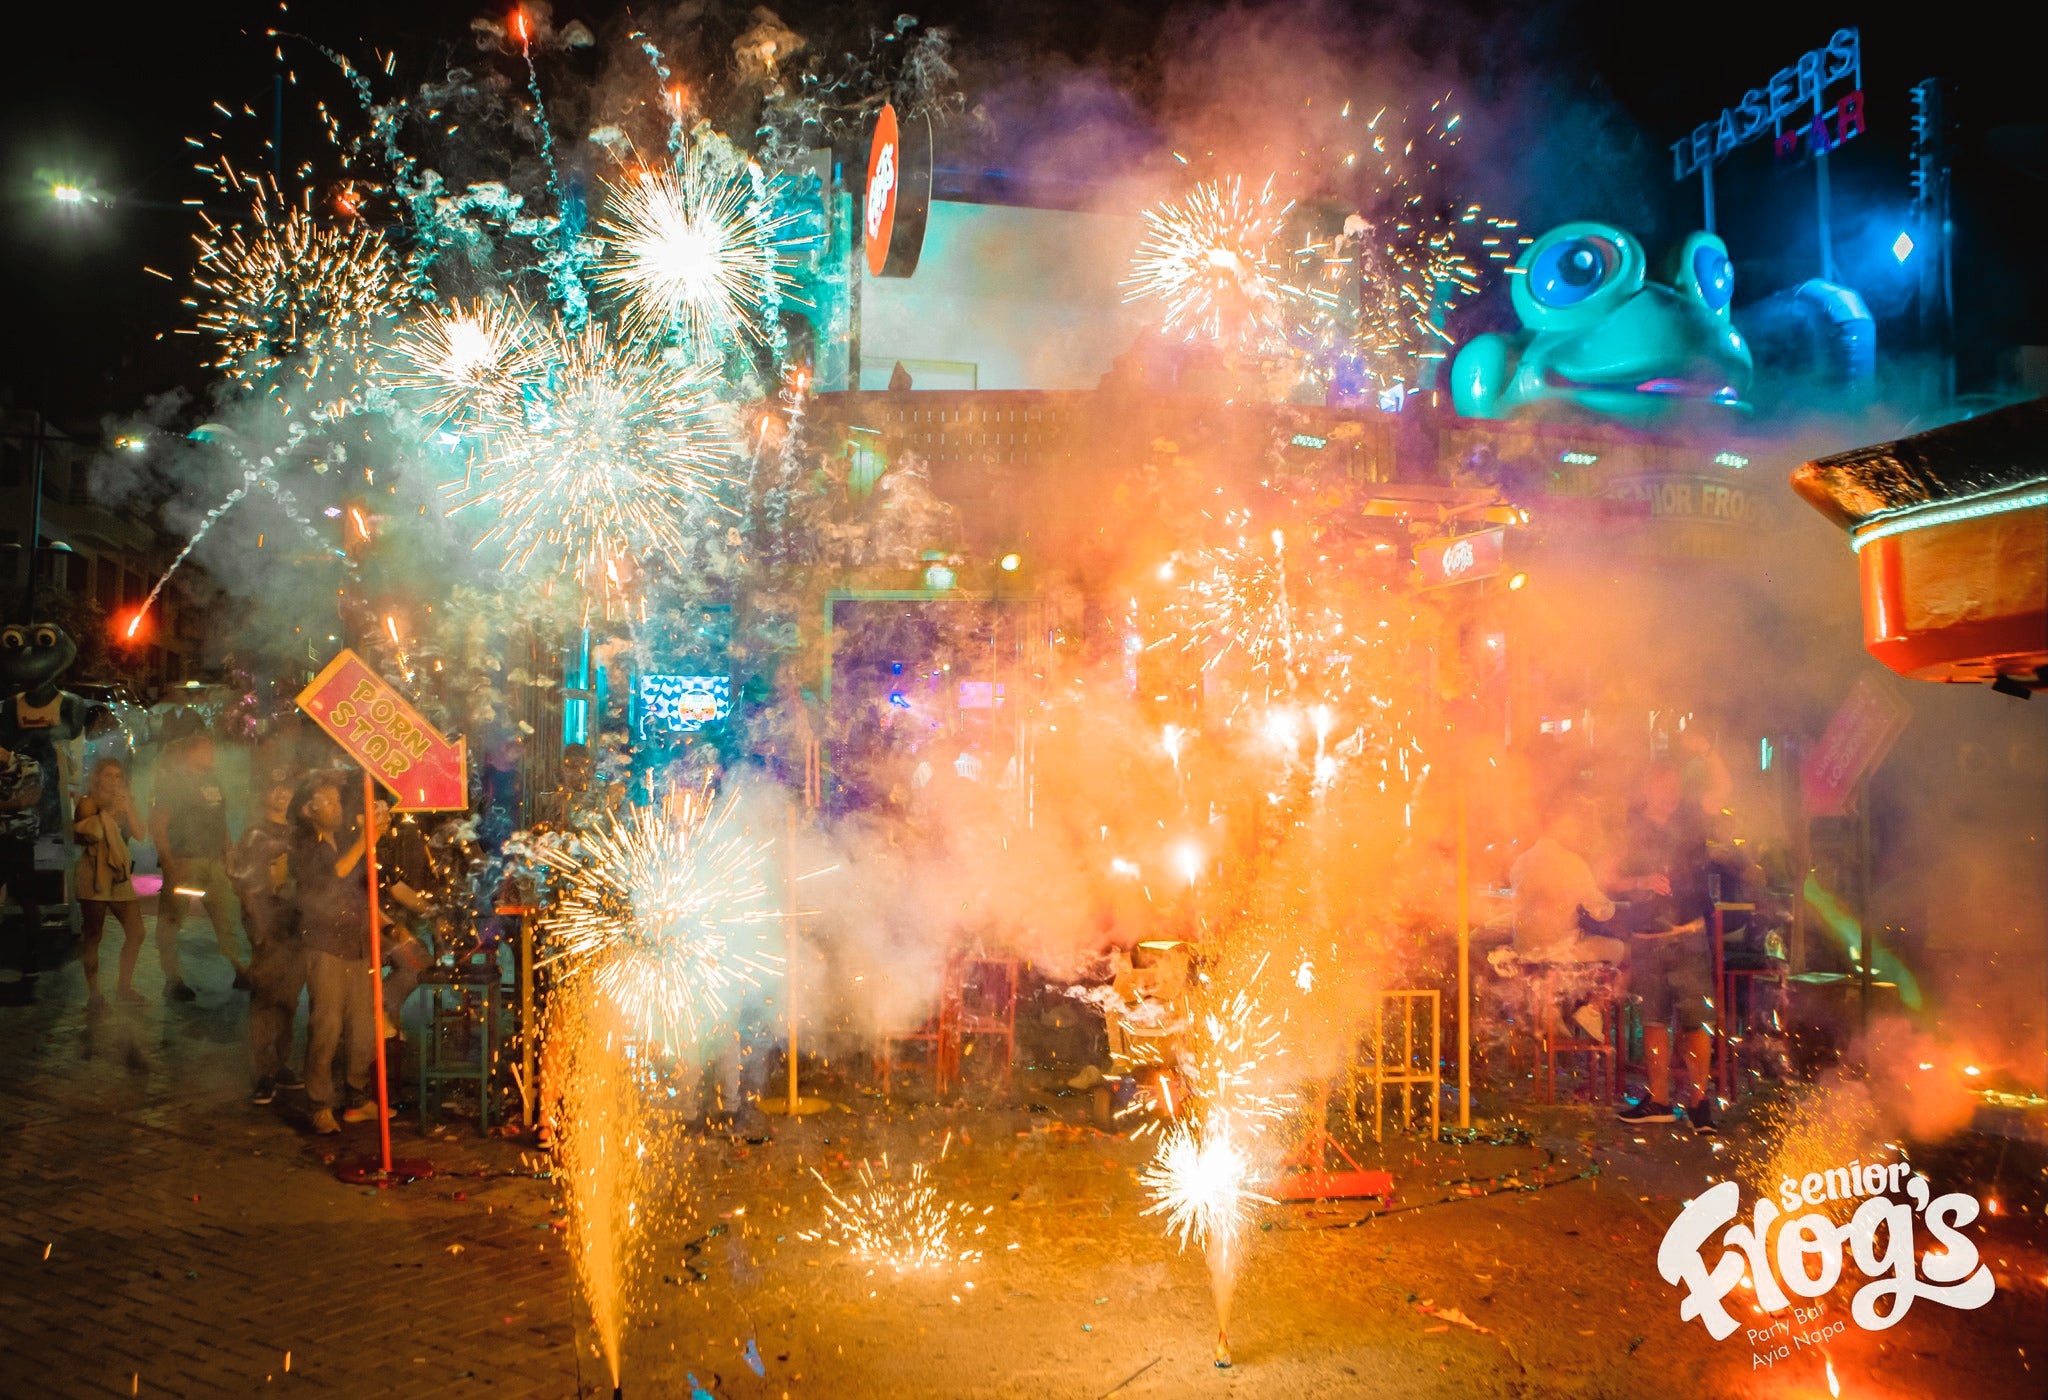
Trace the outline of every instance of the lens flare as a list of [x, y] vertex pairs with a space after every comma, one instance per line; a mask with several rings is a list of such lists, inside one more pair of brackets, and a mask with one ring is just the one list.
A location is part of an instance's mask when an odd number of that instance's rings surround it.
[[557, 880], [556, 897], [539, 927], [554, 946], [544, 961], [558, 965], [565, 978], [587, 978], [616, 1008], [633, 1035], [666, 1053], [697, 1042], [726, 1009], [733, 989], [780, 970], [781, 958], [762, 950], [752, 930], [779, 917], [765, 902], [766, 842], [750, 841], [737, 825], [731, 801], [715, 810], [706, 793], [686, 791], [620, 817], [606, 816], [572, 846], [536, 845], [531, 852]]

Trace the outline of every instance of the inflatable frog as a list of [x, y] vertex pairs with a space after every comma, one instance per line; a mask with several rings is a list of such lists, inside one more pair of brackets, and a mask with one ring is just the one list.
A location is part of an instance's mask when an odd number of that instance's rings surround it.
[[1740, 409], [1752, 375], [1752, 354], [1729, 317], [1735, 278], [1725, 245], [1715, 235], [1695, 231], [1682, 242], [1673, 258], [1653, 277], [1641, 242], [1616, 226], [1576, 221], [1550, 230], [1524, 250], [1511, 273], [1511, 298], [1523, 328], [1514, 334], [1480, 334], [1458, 353], [1451, 372], [1454, 404], [1461, 415], [1480, 418], [1586, 413], [1638, 426], [1653, 426], [1689, 411]]

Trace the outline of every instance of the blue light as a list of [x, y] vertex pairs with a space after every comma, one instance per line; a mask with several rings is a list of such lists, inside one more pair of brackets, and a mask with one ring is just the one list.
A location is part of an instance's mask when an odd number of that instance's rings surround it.
[[913, 708], [910, 701], [902, 691], [893, 691], [888, 698], [890, 704], [896, 707], [906, 709]]
[[1916, 245], [1908, 233], [1901, 231], [1891, 245], [1891, 250], [1896, 260], [1901, 263], [1905, 262], [1912, 253]]

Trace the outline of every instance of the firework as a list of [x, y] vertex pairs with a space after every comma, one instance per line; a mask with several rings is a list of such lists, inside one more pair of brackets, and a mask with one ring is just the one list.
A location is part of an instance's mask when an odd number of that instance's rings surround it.
[[328, 408], [353, 397], [375, 342], [411, 299], [412, 287], [381, 233], [358, 220], [332, 227], [315, 220], [306, 208], [285, 204], [272, 186], [250, 179], [242, 185], [255, 193], [250, 220], [225, 228], [209, 220], [206, 234], [200, 235], [193, 305], [200, 330], [216, 338], [221, 352], [214, 365], [229, 379], [248, 387], [278, 389], [296, 381]]
[[794, 219], [773, 212], [764, 176], [756, 165], [699, 137], [688, 142], [675, 169], [646, 172], [610, 188], [608, 214], [599, 227], [610, 243], [596, 278], [599, 287], [622, 298], [626, 325], [633, 334], [655, 340], [673, 339], [696, 361], [716, 359], [730, 343], [752, 346], [775, 343], [781, 302], [794, 285], [780, 246]]
[[1277, 199], [1271, 179], [1254, 192], [1236, 176], [1202, 183], [1181, 200], [1165, 203], [1144, 213], [1145, 235], [1134, 254], [1124, 300], [1164, 302], [1164, 328], [1191, 341], [1209, 341], [1256, 353], [1272, 350], [1283, 342], [1284, 318], [1280, 286], [1284, 269], [1279, 260], [1285, 216], [1292, 206]]
[[1228, 1128], [1200, 1129], [1183, 1120], [1168, 1127], [1153, 1161], [1140, 1178], [1154, 1199], [1143, 1213], [1166, 1215], [1166, 1230], [1184, 1250], [1190, 1245], [1207, 1250], [1212, 1241], [1232, 1241], [1250, 1223], [1255, 1205], [1271, 1201], [1250, 1188], [1254, 1168], [1246, 1150]]
[[439, 425], [454, 421], [464, 425], [519, 415], [527, 392], [543, 387], [549, 364], [542, 350], [543, 334], [525, 308], [515, 300], [488, 297], [467, 305], [458, 303], [403, 325], [391, 341], [388, 358], [380, 365], [380, 377], [396, 392], [419, 399], [425, 413]]
[[1295, 629], [1289, 600], [1284, 532], [1273, 530], [1261, 538], [1248, 528], [1248, 518], [1238, 514], [1232, 520], [1242, 531], [1231, 545], [1207, 549], [1174, 571], [1181, 583], [1165, 611], [1182, 649], [1196, 655], [1204, 672], [1214, 668], [1233, 655], [1242, 655], [1270, 693], [1277, 672], [1283, 689], [1290, 685]]
[[559, 879], [557, 897], [540, 929], [556, 946], [545, 961], [559, 963], [567, 979], [585, 978], [616, 1008], [633, 1035], [666, 1052], [699, 1041], [710, 1023], [723, 1013], [733, 990], [779, 968], [780, 959], [755, 947], [749, 931], [780, 916], [765, 906], [765, 842], [750, 842], [735, 826], [731, 801], [715, 811], [706, 793], [684, 791], [651, 806], [629, 808], [627, 817], [606, 816], [572, 848], [539, 846], [534, 854]]
[[1380, 108], [1368, 121], [1354, 122], [1347, 104], [1335, 149], [1343, 151], [1330, 183], [1338, 199], [1356, 203], [1333, 237], [1306, 240], [1291, 256], [1285, 292], [1296, 314], [1295, 344], [1323, 365], [1347, 361], [1355, 375], [1379, 389], [1418, 382], [1421, 363], [1444, 358], [1452, 343], [1445, 320], [1458, 302], [1477, 293], [1480, 260], [1509, 263], [1515, 252], [1514, 221], [1489, 215], [1477, 203], [1448, 199], [1442, 192], [1442, 160], [1460, 135], [1460, 120], [1446, 95], [1415, 116]]
[[615, 1026], [617, 1009], [604, 1004], [593, 986], [569, 987], [549, 1007], [549, 1040], [556, 1053], [547, 1084], [549, 1121], [554, 1125], [555, 1175], [561, 1186], [568, 1217], [567, 1247], [591, 1314], [594, 1336], [616, 1387], [619, 1381], [623, 1338], [631, 1307], [634, 1277], [644, 1260], [642, 1200], [661, 1201], [648, 1182], [649, 1146], [669, 1146], [656, 1142], [634, 1061]]
[[929, 1180], [924, 1163], [913, 1164], [906, 1182], [899, 1184], [892, 1179], [886, 1155], [882, 1159], [883, 1173], [878, 1176], [870, 1163], [863, 1161], [854, 1187], [844, 1194], [835, 1190], [815, 1168], [811, 1173], [825, 1190], [827, 1223], [817, 1231], [799, 1233], [801, 1239], [828, 1243], [846, 1249], [857, 1258], [891, 1266], [898, 1274], [979, 1261], [982, 1252], [969, 1242], [985, 1233], [986, 1225], [974, 1223], [977, 1214], [966, 1204], [945, 1200]]
[[543, 332], [538, 345], [546, 370], [523, 394], [472, 399], [467, 407], [479, 443], [468, 478], [453, 490], [455, 508], [478, 507], [492, 518], [477, 545], [496, 554], [507, 571], [522, 571], [537, 563], [577, 577], [591, 596], [608, 598], [623, 588], [625, 573], [641, 559], [654, 555], [678, 566], [687, 560], [692, 516], [735, 511], [723, 494], [733, 482], [728, 466], [733, 445], [717, 406], [714, 382], [679, 357], [641, 346], [615, 346], [599, 323], [591, 322], [579, 332], [555, 327]]

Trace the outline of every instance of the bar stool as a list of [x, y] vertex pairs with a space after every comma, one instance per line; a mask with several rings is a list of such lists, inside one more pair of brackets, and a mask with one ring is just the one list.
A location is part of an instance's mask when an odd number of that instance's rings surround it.
[[1001, 1075], [1005, 1093], [1012, 1083], [1015, 1045], [1015, 1015], [1021, 969], [1019, 961], [1005, 958], [969, 958], [959, 963], [953, 998], [955, 1021], [953, 1040], [953, 1070], [957, 1077], [962, 1056], [969, 1052], [975, 1040], [1001, 1041], [1002, 1048]]
[[942, 981], [939, 1004], [923, 1021], [912, 1026], [883, 1030], [879, 1036], [875, 1057], [877, 1079], [884, 1096], [890, 1092], [894, 1073], [899, 1063], [896, 1051], [899, 1046], [922, 1045], [925, 1049], [925, 1061], [933, 1074], [935, 1095], [944, 1095], [951, 1068], [959, 1010], [957, 1002], [957, 986], [949, 971]]
[[487, 963], [467, 962], [429, 968], [422, 975], [420, 989], [428, 994], [427, 1018], [419, 1051], [420, 1118], [423, 1132], [428, 1127], [436, 1105], [432, 1085], [451, 1082], [475, 1084], [479, 1101], [479, 1130], [488, 1133], [491, 1120], [491, 1087], [502, 1014], [501, 973], [494, 960]]
[[1569, 964], [1594, 976], [1593, 994], [1585, 1002], [1599, 1009], [1604, 1033], [1601, 1040], [1583, 1039], [1567, 1034], [1559, 1035], [1553, 1028], [1558, 1002], [1556, 964], [1546, 964], [1548, 971], [1532, 981], [1532, 1015], [1539, 1027], [1539, 1051], [1545, 1067], [1545, 1103], [1555, 1103], [1558, 1061], [1586, 1056], [1597, 1101], [1602, 1092], [1609, 1103], [1619, 1095], [1622, 1034], [1621, 1002], [1625, 983], [1620, 968], [1610, 965], [1604, 969], [1592, 964]]

